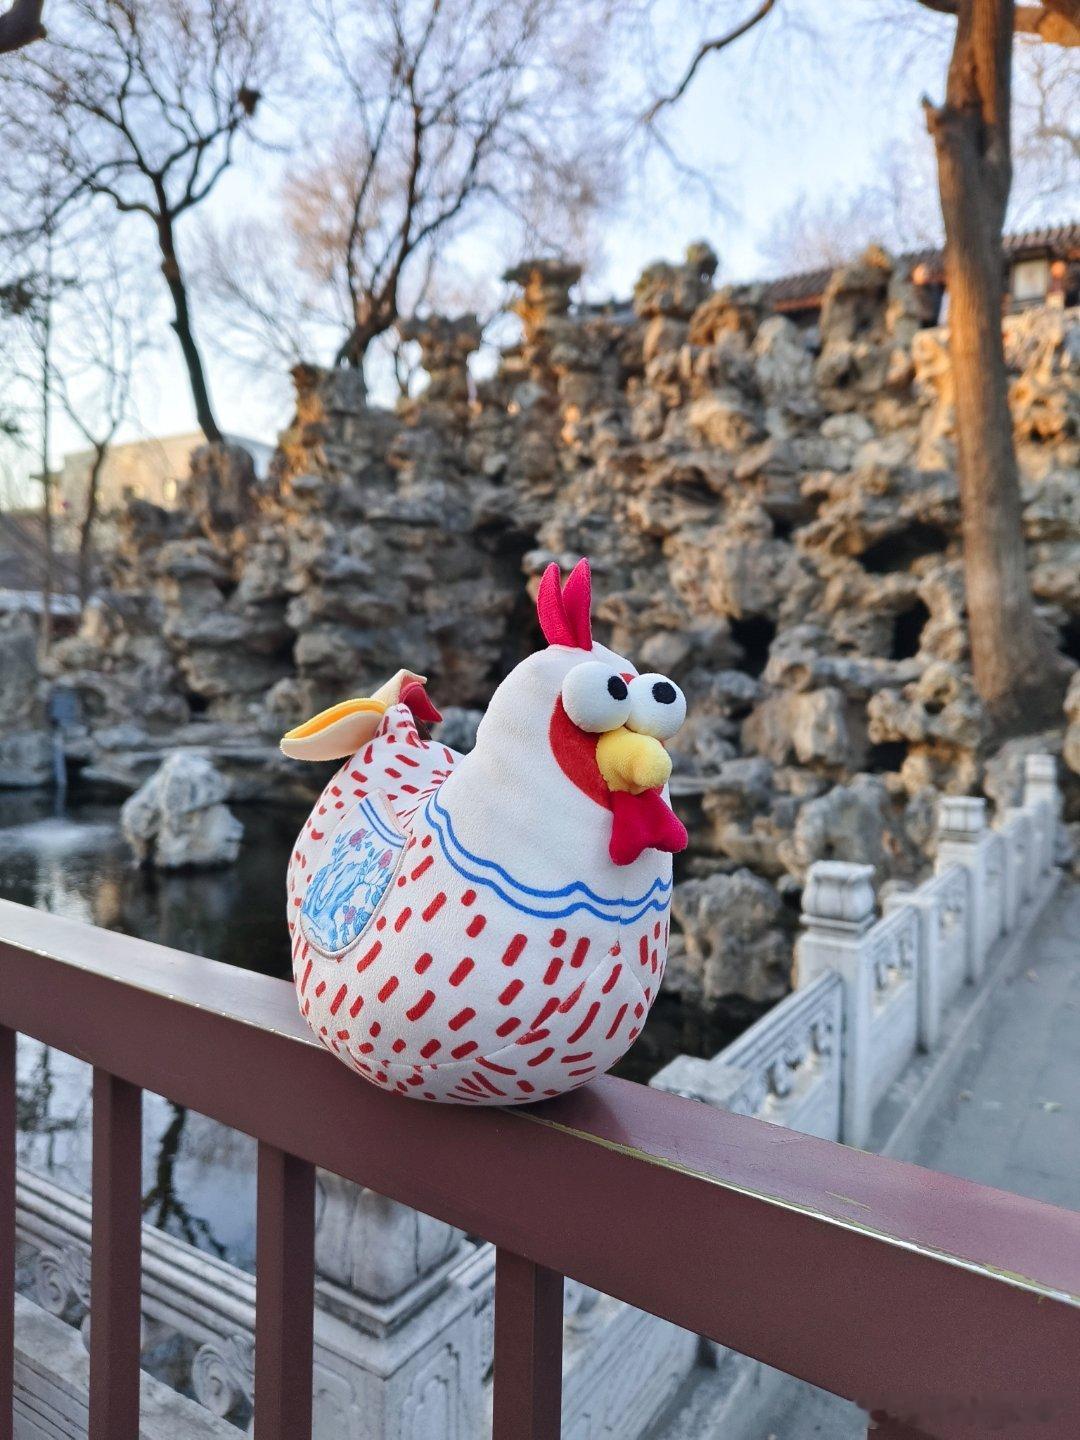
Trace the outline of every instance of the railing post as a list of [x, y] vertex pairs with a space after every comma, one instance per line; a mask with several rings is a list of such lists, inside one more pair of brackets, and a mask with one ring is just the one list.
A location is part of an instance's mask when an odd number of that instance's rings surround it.
[[496, 1252], [495, 1345], [492, 1440], [561, 1440], [563, 1276], [500, 1247]]
[[983, 842], [986, 831], [986, 801], [981, 797], [944, 795], [940, 798], [938, 814], [938, 844], [935, 872], [940, 873], [955, 864], [962, 866], [968, 877], [966, 968], [967, 980], [977, 985], [983, 976], [986, 958], [984, 884], [984, 851]]
[[748, 1071], [736, 1066], [721, 1063], [720, 1055], [708, 1059], [679, 1053], [649, 1081], [650, 1087], [711, 1105], [715, 1108], [727, 1110], [751, 1077]]
[[139, 1426], [141, 1327], [141, 1183], [142, 1093], [139, 1088], [101, 1069], [93, 1070], [90, 1367], [88, 1440], [138, 1440]]
[[262, 1141], [258, 1151], [257, 1196], [256, 1329], [254, 1396], [254, 1431], [256, 1440], [308, 1440], [312, 1432], [313, 1381], [315, 1166]]
[[1041, 871], [1048, 874], [1054, 863], [1057, 846], [1057, 836], [1061, 810], [1061, 794], [1057, 784], [1057, 765], [1053, 754], [1031, 754], [1025, 758], [1023, 801], [1024, 807], [1042, 807], [1043, 817], [1043, 846], [1041, 856]]
[[15, 1239], [16, 1210], [16, 1036], [14, 1031], [0, 1025], [0, 1440], [13, 1440], [14, 1368]]
[[1042, 806], [1033, 811], [1025, 806], [1023, 811], [1027, 828], [1028, 839], [1025, 860], [1026, 890], [1029, 899], [1034, 898], [1038, 892], [1040, 879], [1043, 872], [1042, 858], [1044, 845], [1045, 825], [1045, 814]]
[[873, 1415], [867, 1434], [867, 1440], [934, 1440], [927, 1433], [903, 1422], [894, 1420], [882, 1415]]
[[883, 903], [883, 913], [887, 915], [908, 905], [916, 910], [919, 926], [919, 945], [916, 975], [917, 1001], [917, 1039], [920, 1050], [931, 1052], [939, 1041], [943, 1004], [942, 1000], [941, 949], [942, 901], [938, 895], [925, 896], [920, 889], [891, 894]]
[[841, 976], [844, 988], [841, 1103], [841, 1140], [848, 1144], [864, 1148], [869, 1139], [871, 1116], [870, 1054], [869, 1049], [874, 979], [864, 939], [874, 920], [873, 865], [821, 860], [811, 866], [802, 901], [802, 923], [805, 928], [796, 946], [796, 988], [803, 988], [824, 971], [833, 969]]
[[1010, 929], [1006, 891], [1006, 842], [999, 830], [989, 830], [983, 842], [982, 855], [983, 895], [986, 907], [983, 922], [983, 940], [988, 949]]
[[1036, 815], [1023, 806], [1006, 808], [1005, 815], [1005, 833], [1007, 840], [1007, 853], [1015, 878], [1014, 882], [1017, 912], [1021, 909], [1025, 901], [1034, 894], [1038, 874], [1040, 839], [1035, 824]]

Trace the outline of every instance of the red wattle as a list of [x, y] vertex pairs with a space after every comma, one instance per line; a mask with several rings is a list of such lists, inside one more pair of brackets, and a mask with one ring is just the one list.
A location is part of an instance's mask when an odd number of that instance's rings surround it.
[[615, 865], [630, 865], [647, 849], [652, 848], [673, 853], [681, 852], [688, 844], [687, 831], [663, 798], [662, 791], [658, 788], [635, 795], [628, 792], [610, 791], [609, 802], [614, 816], [608, 854]]

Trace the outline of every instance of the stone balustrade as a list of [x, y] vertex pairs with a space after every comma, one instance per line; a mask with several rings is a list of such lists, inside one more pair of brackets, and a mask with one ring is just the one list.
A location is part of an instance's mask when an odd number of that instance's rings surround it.
[[[807, 876], [792, 992], [715, 1057], [676, 1057], [651, 1081], [658, 1088], [800, 1131], [864, 1147], [884, 1143], [874, 1115], [887, 1099], [894, 1111], [920, 1055], [931, 1054], [1004, 963], [1006, 952], [1051, 894], [1060, 807], [1052, 756], [1028, 757], [1022, 805], [1006, 810], [990, 829], [984, 799], [946, 795], [940, 804], [935, 875], [914, 889], [893, 891], [877, 914], [872, 866], [834, 861], [814, 863]], [[367, 1440], [476, 1440], [485, 1433], [492, 1346], [493, 1252], [449, 1227], [331, 1175], [321, 1175], [316, 1247], [315, 1440], [362, 1433]], [[247, 1428], [251, 1417], [255, 1279], [249, 1274], [147, 1225], [144, 1229], [144, 1345], [147, 1356], [168, 1336], [175, 1337], [172, 1381], [215, 1415]], [[564, 1434], [571, 1440], [615, 1435], [631, 1440], [646, 1433], [703, 1356], [696, 1336], [572, 1282], [566, 1288]], [[86, 1329], [90, 1202], [21, 1167], [18, 1176], [18, 1231], [22, 1289], [42, 1310]], [[710, 1364], [732, 1368], [731, 1406], [744, 1417], [722, 1431], [738, 1440], [754, 1411], [746, 1395], [764, 1393], [760, 1367], [711, 1347]], [[177, 1415], [176, 1437], [197, 1433]]]
[[[919, 1094], [921, 1058], [931, 1059], [972, 1010], [1053, 891], [1060, 804], [1053, 756], [1028, 756], [1022, 806], [1006, 809], [989, 829], [985, 799], [946, 795], [940, 800], [935, 874], [916, 888], [890, 892], [877, 916], [871, 865], [825, 860], [811, 866], [802, 899], [803, 932], [797, 944], [793, 992], [714, 1058], [682, 1056], [669, 1063], [650, 1083], [688, 1098], [859, 1147], [894, 1150], [907, 1120], [927, 1096]], [[709, 1413], [710, 1433], [723, 1433], [727, 1440], [756, 1440], [767, 1396], [783, 1383], [776, 1373], [741, 1356], [717, 1350], [711, 1361], [726, 1378]]]

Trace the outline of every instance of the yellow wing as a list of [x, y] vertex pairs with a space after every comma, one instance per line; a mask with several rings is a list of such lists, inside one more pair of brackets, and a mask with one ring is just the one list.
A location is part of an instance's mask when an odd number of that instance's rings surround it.
[[325, 710], [291, 730], [280, 741], [280, 749], [287, 757], [307, 761], [325, 761], [348, 757], [370, 740], [378, 727], [381, 717], [389, 707], [397, 703], [403, 688], [410, 683], [426, 684], [426, 678], [403, 668], [369, 697], [344, 701]]

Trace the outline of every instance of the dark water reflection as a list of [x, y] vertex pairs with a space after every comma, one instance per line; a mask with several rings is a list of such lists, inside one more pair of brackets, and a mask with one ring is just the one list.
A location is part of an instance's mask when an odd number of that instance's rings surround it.
[[[289, 975], [289, 952], [284, 915], [284, 877], [288, 853], [307, 811], [274, 807], [237, 807], [246, 832], [237, 864], [216, 871], [161, 874], [136, 868], [120, 833], [116, 803], [76, 798], [58, 818], [47, 793], [0, 792], [0, 897], [273, 976]], [[143, 1194], [146, 1219], [178, 1238], [253, 1269], [255, 1141], [149, 1093], [144, 1100]], [[19, 1160], [70, 1189], [88, 1191], [90, 1171], [90, 1073], [83, 1063], [21, 1037], [18, 1056]], [[662, 994], [643, 1033], [616, 1073], [644, 1082], [676, 1053], [713, 1055], [755, 1018], [762, 1008], [738, 1003], [709, 1014]]]
[[116, 804], [85, 799], [69, 805], [63, 817], [54, 817], [50, 798], [40, 792], [0, 792], [0, 897], [264, 973], [284, 977], [290, 972], [283, 881], [288, 853], [307, 811], [273, 807], [243, 807], [236, 810], [246, 828], [238, 863], [215, 871], [166, 873], [137, 869], [120, 834]]
[[[136, 868], [120, 833], [116, 803], [83, 799], [71, 802], [63, 816], [55, 817], [50, 796], [39, 792], [0, 792], [0, 897], [284, 979], [289, 974], [289, 951], [284, 917], [283, 878], [288, 853], [305, 813], [273, 807], [245, 807], [238, 812], [246, 828], [238, 864], [212, 872], [161, 874]], [[255, 1141], [149, 1093], [144, 1100], [143, 1194], [146, 1219], [179, 1238], [249, 1268], [253, 1267]], [[18, 1057], [19, 1159], [70, 1189], [88, 1191], [90, 1172], [90, 1071], [83, 1063], [21, 1037]]]

